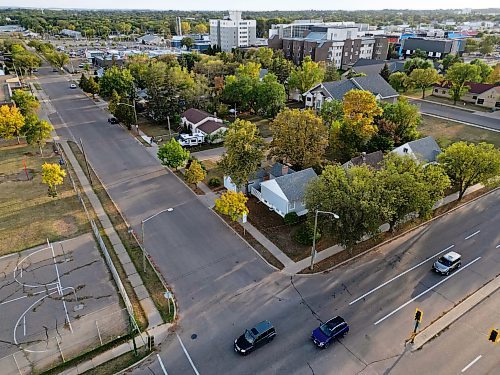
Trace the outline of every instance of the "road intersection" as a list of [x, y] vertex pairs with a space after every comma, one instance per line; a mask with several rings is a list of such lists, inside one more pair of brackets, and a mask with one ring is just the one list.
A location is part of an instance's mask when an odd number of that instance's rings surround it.
[[[498, 223], [500, 219], [500, 192], [496, 191], [457, 210], [346, 265], [324, 274], [312, 276], [287, 276], [269, 267], [187, 188], [174, 176], [166, 171], [147, 151], [122, 128], [107, 124], [107, 114], [76, 90], [70, 90], [66, 77], [51, 73], [47, 67], [39, 70], [40, 83], [56, 112], [50, 115], [59, 136], [68, 139], [83, 139], [88, 158], [111, 196], [131, 226], [138, 232], [141, 220], [167, 208], [175, 208], [148, 222], [146, 230], [149, 252], [176, 295], [181, 318], [175, 332], [161, 346], [159, 357], [154, 356], [133, 372], [139, 374], [198, 374], [353, 374], [406, 373], [399, 363], [414, 363], [403, 346], [413, 327], [413, 314], [416, 306], [425, 311], [424, 326], [498, 274], [500, 260]], [[239, 357], [232, 349], [232, 341], [246, 328], [264, 319], [270, 319], [275, 325], [279, 336], [271, 344], [247, 357]], [[319, 323], [339, 314], [350, 323], [351, 331], [346, 338], [325, 350], [316, 349], [309, 340], [310, 333]], [[463, 269], [447, 278], [430, 272], [433, 258], [451, 248], [463, 255]], [[419, 371], [433, 370], [432, 363], [419, 362]]]

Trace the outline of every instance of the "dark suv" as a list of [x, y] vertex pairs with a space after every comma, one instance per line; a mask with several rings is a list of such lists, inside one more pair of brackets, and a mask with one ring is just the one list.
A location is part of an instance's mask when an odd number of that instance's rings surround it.
[[234, 342], [234, 350], [240, 354], [245, 355], [263, 345], [273, 340], [276, 335], [275, 329], [271, 323], [267, 319], [257, 324], [255, 327], [248, 330], [238, 338]]
[[320, 325], [320, 326], [313, 331], [311, 337], [315, 345], [321, 348], [327, 348], [331, 342], [338, 338], [345, 336], [349, 330], [349, 326], [342, 317], [337, 316]]

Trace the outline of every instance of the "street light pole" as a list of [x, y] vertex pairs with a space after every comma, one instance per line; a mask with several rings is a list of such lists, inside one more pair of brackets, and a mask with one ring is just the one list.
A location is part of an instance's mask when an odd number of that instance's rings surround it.
[[141, 237], [143, 256], [143, 268], [144, 274], [146, 271], [146, 254], [145, 237], [144, 224], [151, 219], [165, 212], [172, 212], [174, 208], [169, 208], [162, 210], [151, 216], [141, 221]]
[[312, 272], [314, 265], [314, 259], [316, 255], [316, 241], [317, 223], [318, 215], [319, 213], [331, 215], [336, 219], [339, 219], [339, 216], [335, 213], [327, 211], [316, 210], [315, 213], [314, 229], [313, 234], [313, 243], [311, 253], [311, 260], [310, 269]]

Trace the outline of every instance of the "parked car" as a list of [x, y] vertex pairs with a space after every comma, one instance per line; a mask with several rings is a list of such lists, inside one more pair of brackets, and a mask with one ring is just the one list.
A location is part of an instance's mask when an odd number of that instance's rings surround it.
[[345, 336], [349, 331], [349, 327], [346, 321], [340, 316], [337, 316], [322, 324], [313, 331], [311, 337], [315, 345], [321, 348], [327, 348], [331, 342], [337, 339]]
[[452, 251], [444, 255], [434, 262], [433, 267], [434, 271], [443, 275], [449, 275], [451, 271], [453, 271], [461, 267], [461, 255]]
[[119, 123], [118, 119], [114, 117], [110, 117], [109, 119], [108, 117], [108, 122], [112, 124], [117, 124]]
[[203, 143], [203, 136], [199, 135], [179, 134], [180, 135], [176, 137], [176, 140], [184, 147], [197, 146]]
[[238, 353], [245, 355], [258, 348], [259, 347], [272, 341], [276, 335], [276, 330], [269, 320], [264, 320], [249, 330], [245, 330], [244, 334], [243, 334], [234, 341], [234, 350]]

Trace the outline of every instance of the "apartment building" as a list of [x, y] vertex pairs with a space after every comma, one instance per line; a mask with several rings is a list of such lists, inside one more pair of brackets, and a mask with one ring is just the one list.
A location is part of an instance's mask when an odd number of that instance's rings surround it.
[[464, 52], [466, 41], [465, 39], [452, 39], [430, 38], [411, 37], [402, 40], [401, 49], [401, 54], [404, 58], [409, 57], [418, 50], [425, 52], [430, 59], [441, 59], [450, 54], [460, 55]]
[[242, 19], [242, 12], [238, 11], [229, 11], [229, 15], [224, 17], [222, 20], [214, 19], [210, 19], [210, 41], [211, 45], [216, 45], [220, 47], [222, 51], [230, 52], [233, 48], [248, 47], [256, 44], [256, 20], [246, 20]]

